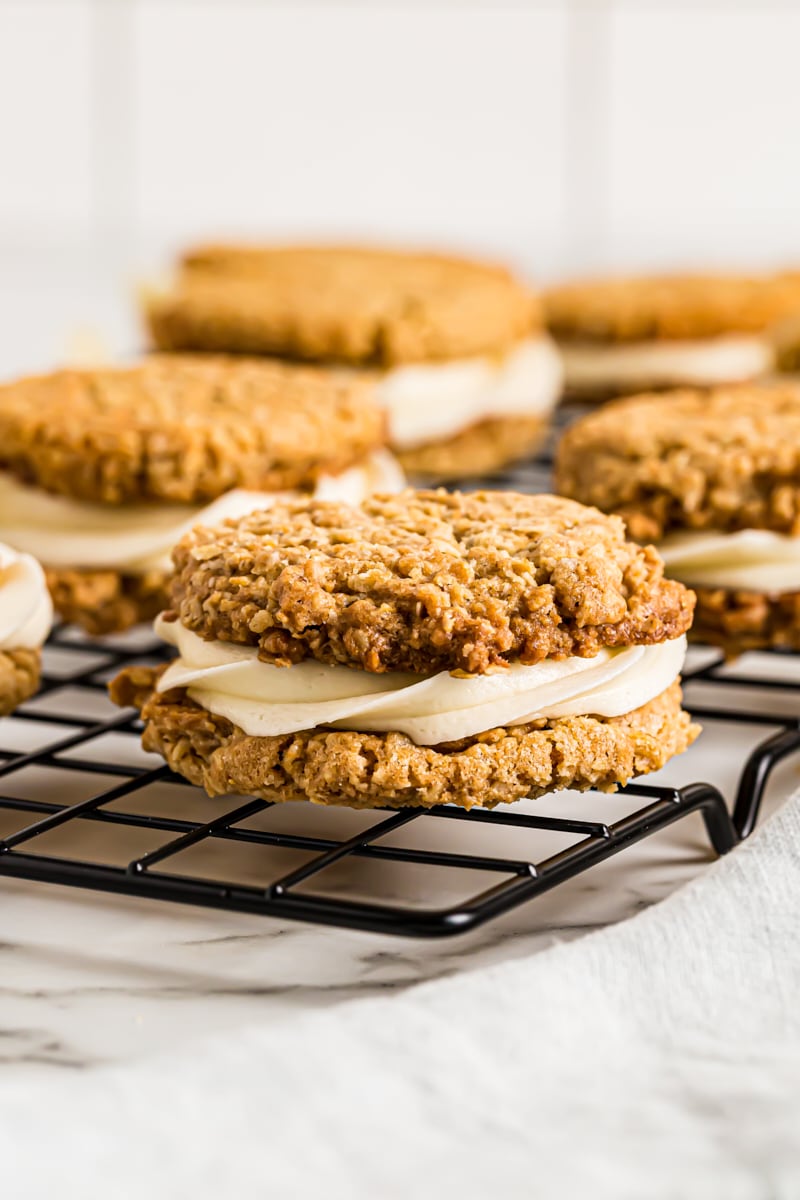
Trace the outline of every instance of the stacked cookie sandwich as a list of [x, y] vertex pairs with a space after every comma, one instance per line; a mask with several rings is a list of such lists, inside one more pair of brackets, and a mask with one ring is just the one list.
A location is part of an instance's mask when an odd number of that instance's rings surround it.
[[390, 443], [409, 472], [438, 479], [484, 473], [526, 455], [541, 441], [561, 388], [561, 362], [544, 328], [540, 300], [506, 270], [482, 263], [440, 256], [340, 247], [263, 247], [203, 246], [185, 254], [173, 286], [148, 300], [145, 313], [155, 347], [169, 351], [221, 351], [275, 356], [339, 366], [370, 379], [389, 416]]
[[683, 276], [626, 277], [580, 282], [554, 287], [544, 297], [547, 322], [563, 354], [566, 392], [576, 399], [601, 400], [645, 390], [686, 385], [709, 386], [753, 380], [772, 372], [776, 356], [771, 334], [776, 325], [800, 310], [800, 281], [791, 277]]
[[314, 494], [357, 501], [376, 487], [389, 491], [402, 485], [400, 469], [384, 451], [385, 417], [360, 380], [335, 378], [322, 371], [267, 362], [197, 356], [158, 356], [136, 366], [90, 370], [65, 370], [0, 386], [0, 538], [17, 550], [34, 554], [44, 565], [55, 605], [61, 616], [96, 634], [118, 631], [153, 617], [165, 606], [171, 546], [199, 520], [216, 520], [262, 508], [280, 498]]
[[557, 455], [557, 487], [563, 494], [622, 516], [632, 537], [642, 543], [654, 542], [667, 565], [667, 572], [695, 590], [698, 603], [693, 633], [700, 639], [719, 644], [732, 654], [751, 648], [788, 647], [800, 650], [800, 385], [787, 383], [700, 391], [688, 390], [638, 396], [615, 402], [577, 422], [564, 436]]
[[694, 598], [680, 583], [665, 579], [657, 552], [626, 540], [622, 520], [558, 497], [409, 490], [398, 495], [373, 497], [356, 506], [317, 501], [295, 502], [193, 530], [175, 548], [172, 608], [157, 620], [157, 630], [178, 654], [167, 668], [131, 667], [111, 685], [116, 702], [142, 710], [145, 746], [212, 795], [239, 791], [277, 801], [300, 800], [356, 807], [456, 804], [492, 806], [560, 788], [610, 788], [658, 767], [690, 744], [697, 732], [681, 707], [680, 673]]

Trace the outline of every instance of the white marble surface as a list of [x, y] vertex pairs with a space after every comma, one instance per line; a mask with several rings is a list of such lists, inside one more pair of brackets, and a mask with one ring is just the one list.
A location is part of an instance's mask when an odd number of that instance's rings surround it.
[[[524, 956], [553, 943], [622, 919], [660, 899], [700, 871], [712, 858], [699, 816], [693, 816], [550, 893], [466, 936], [431, 942], [385, 937], [100, 894], [13, 879], [0, 879], [0, 1075], [54, 1075], [104, 1062], [128, 1060], [196, 1037], [311, 1008], [334, 1005], [349, 997], [404, 988], [415, 982], [470, 970], [482, 964]], [[693, 749], [652, 778], [678, 784], [702, 778], [715, 783], [730, 797], [745, 754], [770, 731], [762, 727], [711, 723]], [[422, 903], [445, 902], [476, 888], [474, 879], [448, 871], [444, 891], [426, 869], [360, 860], [340, 871], [331, 886], [338, 893], [368, 889]], [[533, 834], [523, 846], [519, 832], [423, 821], [424, 834], [450, 849], [476, 853], [479, 842], [488, 853], [540, 856], [543, 838], [550, 853], [567, 843], [564, 834]], [[191, 870], [235, 871], [261, 883], [295, 864], [296, 851], [216, 843], [212, 852], [198, 848]], [[133, 843], [109, 826], [85, 823], [78, 840], [73, 830], [51, 835], [57, 852], [107, 854], [111, 861], [125, 861], [154, 844], [153, 832], [146, 831]], [[290, 805], [255, 819], [293, 828], [341, 835], [368, 817]], [[557, 811], [595, 819], [612, 819], [631, 808], [630, 797], [566, 795], [521, 805], [531, 812]], [[190, 817], [213, 815], [214, 803], [188, 787], [160, 785], [153, 787], [145, 802]], [[799, 754], [777, 769], [769, 788], [768, 811], [800, 783]], [[51, 798], [54, 783], [37, 768], [20, 782], [2, 781], [4, 794]], [[11, 718], [4, 731], [4, 745], [12, 732], [23, 748], [43, 738], [43, 727]], [[66, 799], [80, 799], [97, 778], [63, 774]], [[119, 735], [106, 749], [114, 755], [141, 756], [133, 738]], [[800, 682], [800, 660], [763, 661]], [[0, 815], [0, 834], [25, 823], [25, 814]], [[800, 713], [800, 701], [790, 692], [782, 700]]]

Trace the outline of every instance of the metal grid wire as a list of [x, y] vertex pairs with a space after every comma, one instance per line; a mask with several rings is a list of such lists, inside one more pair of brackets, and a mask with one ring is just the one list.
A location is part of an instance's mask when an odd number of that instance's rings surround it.
[[[104, 700], [106, 680], [128, 663], [161, 657], [163, 650], [152, 644], [132, 649], [124, 640], [95, 642], [64, 626], [49, 639], [40, 693], [9, 721], [0, 722], [0, 818], [18, 825], [0, 839], [0, 874], [131, 895], [413, 937], [445, 936], [469, 930], [547, 891], [694, 812], [701, 812], [713, 850], [723, 854], [753, 829], [769, 775], [779, 761], [800, 748], [800, 720], [782, 710], [781, 699], [797, 684], [768, 676], [738, 675], [717, 655], [687, 676], [690, 685], [710, 685], [732, 697], [741, 686], [756, 694], [745, 713], [730, 704], [690, 705], [697, 717], [769, 726], [770, 731], [743, 764], [731, 815], [719, 789], [700, 781], [679, 788], [634, 782], [621, 791], [630, 810], [613, 822], [590, 821], [561, 815], [566, 801], [559, 797], [556, 816], [538, 816], [517, 809], [466, 812], [448, 805], [430, 810], [381, 811], [362, 814], [362, 825], [351, 836], [310, 834], [291, 815], [304, 806], [277, 806], [245, 797], [213, 800], [212, 819], [189, 819], [185, 809], [161, 805], [149, 813], [140, 801], [153, 785], [173, 785], [197, 793], [165, 767], [103, 749], [109, 737], [137, 739], [140, 726], [135, 712], [112, 712]], [[387, 871], [390, 864], [476, 873], [483, 878], [477, 890], [451, 904], [428, 907], [375, 894], [351, 899], [325, 891], [324, 872], [365, 859]], [[521, 847], [532, 830], [570, 835], [571, 844], [553, 853], [512, 857], [439, 849], [442, 822], [513, 831]], [[256, 884], [231, 871], [224, 878], [180, 868], [188, 851], [224, 844], [290, 852], [291, 866]], [[535, 461], [471, 485], [532, 492], [548, 488], [550, 460], [546, 452]], [[101, 823], [118, 835], [136, 833], [148, 848], [119, 863], [89, 851], [88, 824]], [[27, 795], [13, 784], [32, 768], [53, 775], [55, 790]], [[72, 804], [62, 793], [64, 772], [97, 779], [88, 796]], [[27, 753], [14, 748], [9, 730], [19, 719], [41, 734]], [[77, 833], [70, 853], [53, 850], [52, 834], [67, 829]], [[273, 828], [267, 818], [284, 808], [291, 816]]]

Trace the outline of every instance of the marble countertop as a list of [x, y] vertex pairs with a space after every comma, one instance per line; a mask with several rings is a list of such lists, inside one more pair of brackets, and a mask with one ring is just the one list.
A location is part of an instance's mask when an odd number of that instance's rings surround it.
[[[622, 919], [665, 896], [705, 867], [712, 857], [701, 819], [695, 815], [474, 932], [442, 941], [401, 939], [103, 894], [8, 878], [0, 879], [0, 1076], [57, 1074], [103, 1062], [122, 1061], [175, 1046], [202, 1035], [378, 992], [520, 956]], [[763, 726], [710, 722], [694, 747], [650, 780], [679, 785], [700, 779], [715, 783], [730, 798], [746, 754], [771, 731]], [[413, 902], [444, 902], [458, 894], [460, 871], [448, 872], [445, 892], [425, 868], [409, 867], [394, 875], [386, 865], [357, 859], [338, 887], [367, 888]], [[630, 797], [568, 794], [520, 804], [526, 811], [554, 811], [588, 819], [610, 820], [631, 809]], [[355, 814], [292, 804], [274, 817], [306, 831], [324, 821], [331, 836], [344, 835]], [[183, 816], [209, 818], [216, 804], [187, 786], [162, 787], [151, 802], [178, 805]], [[800, 754], [778, 766], [769, 786], [766, 809], [774, 809], [800, 782]], [[436, 821], [438, 844], [475, 853], [476, 827]], [[489, 853], [527, 855], [531, 849], [519, 847], [519, 831], [478, 828], [481, 837], [491, 838]], [[114, 826], [83, 826], [93, 854], [121, 855]], [[247, 878], [248, 872], [263, 879], [271, 847], [248, 846], [248, 857], [223, 865]], [[757, 668], [777, 670], [800, 682], [800, 660], [761, 660]], [[32, 770], [23, 787], [32, 799], [53, 785]], [[9, 718], [14, 735], [22, 748], [30, 745], [31, 722]], [[108, 753], [142, 756], [136, 744], [107, 746]], [[542, 833], [549, 853], [561, 848], [562, 834]], [[782, 692], [782, 701], [800, 714], [800, 698]], [[694, 696], [696, 704], [714, 702], [707, 690]], [[754, 704], [753, 695], [743, 692], [741, 705]], [[240, 854], [243, 847], [233, 844], [225, 853]]]

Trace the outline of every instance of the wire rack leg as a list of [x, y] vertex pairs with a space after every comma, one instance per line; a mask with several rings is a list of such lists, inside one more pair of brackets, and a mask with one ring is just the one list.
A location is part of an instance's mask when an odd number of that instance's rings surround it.
[[773, 770], [781, 760], [800, 749], [800, 728], [790, 728], [778, 732], [757, 747], [747, 761], [741, 775], [736, 797], [733, 820], [740, 838], [746, 838], [751, 834], [756, 824], [767, 783]]
[[683, 801], [687, 809], [696, 809], [701, 812], [709, 838], [715, 851], [721, 855], [727, 853], [739, 843], [740, 837], [738, 830], [728, 810], [725, 800], [717, 788], [705, 783], [698, 783], [686, 786], [682, 790]]

